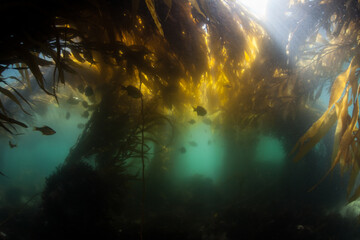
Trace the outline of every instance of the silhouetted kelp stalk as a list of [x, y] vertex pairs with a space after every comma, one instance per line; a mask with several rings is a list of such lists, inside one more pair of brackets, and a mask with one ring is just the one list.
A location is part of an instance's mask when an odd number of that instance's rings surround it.
[[[143, 95], [140, 96], [141, 102], [141, 153], [142, 173], [142, 212], [141, 221], [140, 238], [143, 239], [143, 232], [145, 220], [145, 193], [146, 188], [145, 183], [145, 166], [144, 151], [144, 147], [145, 141], [144, 143], [145, 138], [144, 137], [145, 127], [144, 108], [144, 104]], [[139, 89], [141, 93], [142, 81], [141, 74], [139, 71], [140, 86]]]

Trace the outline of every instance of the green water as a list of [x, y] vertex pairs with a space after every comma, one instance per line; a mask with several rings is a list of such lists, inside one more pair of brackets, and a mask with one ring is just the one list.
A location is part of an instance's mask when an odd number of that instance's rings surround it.
[[[200, 122], [192, 125], [186, 128], [185, 132], [177, 141], [175, 148], [179, 150], [175, 152], [174, 161], [176, 161], [176, 167], [177, 177], [182, 178], [190, 177], [196, 175], [203, 175], [214, 180], [218, 180], [223, 169], [222, 168], [224, 160], [224, 153], [225, 149], [224, 142], [220, 134], [214, 132], [210, 126]], [[185, 148], [186, 152], [183, 153], [178, 149]]]
[[[75, 145], [76, 141], [82, 130], [76, 126], [80, 123], [84, 123], [87, 121], [80, 116], [81, 112], [79, 112], [77, 108], [63, 109], [51, 104], [47, 108], [46, 114], [41, 116], [34, 113], [31, 119], [31, 124], [28, 129], [23, 129], [19, 130], [24, 135], [15, 136], [10, 141], [18, 146], [14, 148], [10, 148], [8, 143], [9, 139], [5, 138], [0, 138], [2, 149], [0, 162], [2, 171], [10, 178], [2, 179], [5, 184], [18, 185], [23, 187], [40, 191], [44, 185], [46, 177], [55, 170], [57, 166], [63, 163], [68, 154], [71, 147]], [[50, 126], [56, 131], [56, 134], [48, 136], [43, 135], [38, 131], [34, 131], [33, 127], [40, 127], [45, 125]], [[71, 116], [69, 120], [66, 119], [66, 112], [70, 112]]]
[[260, 136], [259, 141], [256, 147], [256, 153], [255, 157], [256, 161], [260, 163], [271, 163], [271, 164], [280, 166], [284, 163], [286, 155], [281, 141], [275, 138], [268, 136]]

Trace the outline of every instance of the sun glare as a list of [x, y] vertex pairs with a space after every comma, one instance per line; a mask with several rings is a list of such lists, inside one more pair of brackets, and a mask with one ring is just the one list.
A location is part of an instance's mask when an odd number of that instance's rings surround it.
[[268, 2], [268, 0], [237, 0], [238, 3], [242, 4], [245, 8], [259, 19], [264, 19], [266, 15], [266, 10]]

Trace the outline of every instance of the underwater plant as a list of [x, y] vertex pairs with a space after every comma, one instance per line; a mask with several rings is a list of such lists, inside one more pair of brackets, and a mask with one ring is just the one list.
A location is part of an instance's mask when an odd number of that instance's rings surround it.
[[[278, 26], [262, 22], [251, 14], [237, 1], [171, 0], [156, 1], [152, 0], [112, 1], [51, 1], [38, 0], [25, 3], [21, 1], [4, 1], [1, 6], [0, 21], [8, 23], [2, 30], [0, 42], [0, 126], [4, 134], [16, 132], [17, 127], [27, 127], [25, 114], [31, 114], [31, 103], [19, 89], [32, 89], [32, 76], [41, 91], [57, 99], [58, 87], [60, 83], [76, 88], [88, 97], [100, 99], [95, 106], [92, 114], [84, 112], [84, 117], [90, 117], [77, 144], [66, 159], [68, 163], [96, 155], [99, 168], [107, 159], [113, 163], [140, 156], [144, 167], [145, 152], [150, 149], [145, 142], [146, 136], [156, 124], [167, 124], [169, 117], [181, 121], [191, 114], [192, 106], [197, 106], [197, 115], [211, 116], [211, 125], [216, 126], [225, 125], [227, 129], [255, 130], [264, 132], [283, 127], [284, 121], [289, 129], [298, 124], [302, 114], [316, 115], [319, 110], [310, 107], [323, 93], [324, 86], [329, 86], [330, 98], [328, 108], [298, 141], [293, 150], [295, 162], [300, 160], [336, 125], [332, 162], [329, 173], [339, 164], [342, 171], [351, 170], [348, 195], [350, 201], [360, 197], [360, 187], [354, 189], [359, 170], [358, 162], [359, 156], [359, 101], [359, 3], [355, 0], [280, 1], [270, 4], [273, 9], [282, 4], [281, 13], [276, 18], [284, 31], [278, 35], [274, 34]], [[90, 69], [96, 77], [90, 81], [81, 69]], [[52, 79], [45, 79], [43, 71], [52, 71]], [[16, 117], [19, 112], [25, 113], [21, 120]], [[299, 137], [297, 132], [293, 137]]]

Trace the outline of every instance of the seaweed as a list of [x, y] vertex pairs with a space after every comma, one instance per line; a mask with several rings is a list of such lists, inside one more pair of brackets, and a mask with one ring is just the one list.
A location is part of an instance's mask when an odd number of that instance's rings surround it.
[[[11, 84], [4, 84], [8, 78], [30, 89], [30, 74], [41, 90], [56, 99], [59, 84], [77, 85], [71, 78], [66, 79], [66, 75], [84, 77], [79, 69], [86, 66], [95, 72], [96, 80], [85, 82], [101, 100], [85, 127], [81, 136], [65, 161], [69, 164], [93, 157], [99, 171], [108, 160], [115, 169], [129, 159], [141, 156], [143, 168], [150, 147], [146, 145], [146, 139], [159, 142], [153, 135], [157, 126], [167, 124], [170, 117], [179, 118], [193, 106], [205, 106], [208, 115], [218, 114], [214, 122], [227, 128], [266, 132], [281, 128], [284, 122], [289, 122], [285, 131], [300, 123], [302, 113], [314, 114], [315, 110], [308, 108], [321, 94], [325, 85], [330, 87], [330, 99], [328, 108], [298, 140], [292, 151], [295, 162], [304, 157], [326, 134], [336, 124], [332, 163], [326, 176], [339, 164], [343, 172], [351, 170], [351, 178], [349, 184], [349, 201], [356, 199], [360, 196], [359, 188], [354, 189], [359, 170], [359, 100], [359, 55], [359, 5], [357, 1], [291, 1], [289, 8], [284, 7], [290, 16], [282, 15], [278, 21], [284, 23], [284, 32], [280, 37], [291, 37], [281, 41], [280, 47], [269, 27], [254, 18], [239, 3], [232, 1], [169, 0], [157, 1], [148, 0], [116, 1], [49, 1], [39, 0], [30, 2], [16, 1], [4, 1], [0, 11], [0, 21], [8, 23], [3, 27], [0, 42], [0, 75], [2, 84], [0, 88], [0, 127], [10, 133], [14, 133], [15, 126], [28, 127], [11, 114], [3, 98], [15, 104], [25, 113], [24, 103], [30, 107], [30, 102]], [[136, 86], [139, 98], [131, 98], [121, 92], [121, 86]], [[53, 78], [50, 84], [43, 74], [43, 70], [52, 66]], [[5, 70], [16, 70], [21, 76], [7, 76]]]

